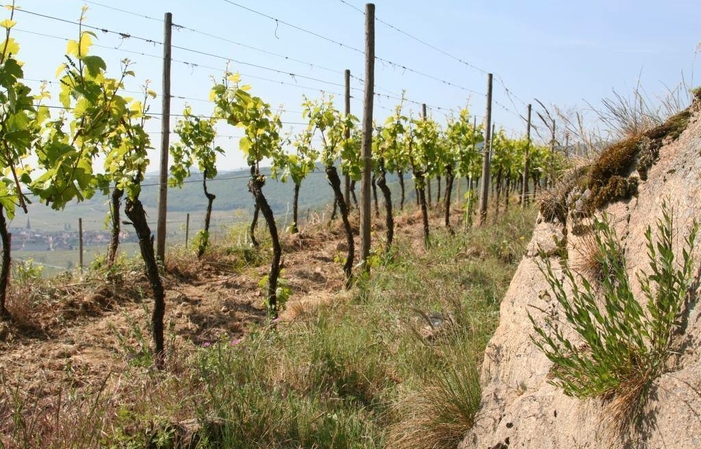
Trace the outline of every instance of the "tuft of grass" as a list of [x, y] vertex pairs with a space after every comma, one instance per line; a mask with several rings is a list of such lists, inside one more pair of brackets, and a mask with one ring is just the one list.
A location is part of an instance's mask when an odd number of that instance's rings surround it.
[[591, 256], [600, 285], [597, 289], [584, 277], [577, 276], [572, 268], [564, 264], [564, 280], [554, 272], [550, 260], [546, 260], [542, 271], [565, 315], [567, 321], [580, 338], [571, 340], [557, 321], [548, 316], [542, 325], [529, 315], [535, 331], [533, 341], [553, 363], [550, 382], [563, 389], [565, 394], [581, 398], [601, 398], [608, 402], [612, 423], [622, 431], [639, 422], [653, 382], [667, 369], [667, 361], [674, 350], [672, 338], [683, 310], [687, 293], [692, 281], [693, 262], [691, 255], [699, 225], [694, 224], [685, 242], [681, 261], [677, 261], [673, 252], [674, 228], [672, 213], [663, 205], [662, 217], [657, 223], [655, 240], [649, 227], [646, 233], [650, 273], [637, 275], [644, 297], [645, 308], [633, 294], [622, 249], [613, 230], [606, 220], [595, 220], [595, 247]]
[[539, 210], [544, 220], [551, 223], [557, 221], [563, 224], [567, 222], [568, 208], [568, 197], [573, 190], [577, 187], [581, 179], [586, 173], [588, 167], [579, 167], [566, 171], [550, 189], [543, 190], [539, 202]]
[[[577, 241], [574, 250], [580, 255], [572, 262], [571, 267], [574, 272], [590, 281], [594, 286], [598, 286], [604, 279], [605, 275], [606, 263], [614, 264], [623, 257], [623, 254], [618, 252], [618, 247], [613, 247], [615, 251], [611, 254], [606, 253], [602, 247], [600, 234], [596, 234], [592, 228]], [[606, 260], [611, 257], [615, 258], [615, 260]]]
[[[471, 359], [474, 355], [462, 350], [459, 363], [454, 363], [428, 380], [421, 390], [410, 392], [397, 403], [398, 408], [397, 412], [403, 419], [393, 424], [389, 431], [390, 447], [398, 449], [416, 449], [429, 447], [439, 449], [453, 449], [464, 439], [466, 431], [474, 425], [474, 419], [480, 404], [481, 394], [477, 364]], [[465, 349], [470, 342], [466, 342]]]

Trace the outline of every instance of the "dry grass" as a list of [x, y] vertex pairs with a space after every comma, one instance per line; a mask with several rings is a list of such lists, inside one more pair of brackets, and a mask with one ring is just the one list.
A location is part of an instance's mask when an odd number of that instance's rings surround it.
[[[461, 366], [453, 367], [428, 382], [422, 390], [413, 392], [399, 402], [398, 414], [403, 418], [390, 428], [389, 437], [390, 442], [388, 446], [395, 449], [421, 449], [425, 448], [444, 449], [453, 449], [464, 439], [466, 431], [473, 427], [475, 415], [480, 403], [480, 392], [477, 368], [471, 363], [465, 363]], [[461, 359], [466, 362], [469, 358]]]
[[681, 113], [689, 107], [696, 95], [690, 88], [683, 79], [678, 85], [672, 88], [665, 87], [665, 92], [652, 98], [643, 89], [639, 82], [630, 97], [626, 97], [613, 90], [613, 97], [602, 99], [602, 108], [592, 108], [597, 114], [600, 120], [608, 127], [612, 137], [618, 140], [623, 140], [639, 136], [654, 128], [661, 126], [672, 117]]
[[554, 186], [546, 190], [541, 190], [541, 196], [539, 200], [539, 209], [543, 218], [547, 222], [553, 222], [558, 221], [563, 224], [566, 223], [569, 205], [567, 204], [568, 196], [579, 184], [582, 178], [587, 171], [587, 166], [580, 165], [564, 173], [556, 182]]

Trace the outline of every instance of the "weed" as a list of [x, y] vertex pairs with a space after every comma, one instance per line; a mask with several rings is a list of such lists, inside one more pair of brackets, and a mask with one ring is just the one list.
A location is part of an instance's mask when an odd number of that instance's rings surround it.
[[[282, 278], [278, 278], [278, 282], [276, 290], [277, 310], [279, 312], [285, 310], [288, 301], [292, 293], [292, 291], [286, 280]], [[270, 307], [267, 296], [268, 282], [268, 275], [264, 275], [258, 283], [258, 286], [264, 296], [266, 296], [265, 305], [271, 315], [273, 311]]]
[[[154, 360], [153, 355], [149, 348], [149, 344], [147, 339], [136, 320], [125, 312], [123, 315], [129, 327], [129, 334], [122, 333], [111, 323], [108, 325], [119, 341], [123, 354], [130, 365], [143, 368], [148, 368], [154, 365]], [[145, 316], [148, 316], [147, 306], [144, 303]]]
[[43, 265], [39, 264], [40, 265], [35, 264], [32, 258], [16, 261], [16, 263], [12, 265], [12, 280], [20, 285], [20, 286], [25, 287], [29, 286], [42, 278], [43, 269]]
[[481, 393], [477, 368], [466, 358], [460, 365], [449, 368], [427, 383], [421, 391], [414, 393], [400, 402], [400, 415], [410, 417], [392, 426], [390, 430], [390, 446], [399, 449], [420, 449], [428, 447], [439, 449], [454, 449], [463, 439], [467, 430], [473, 426], [475, 416], [480, 404]]
[[602, 226], [601, 222], [595, 220], [591, 229], [578, 240], [574, 248], [579, 255], [570, 265], [573, 271], [589, 280], [594, 286], [598, 286], [602, 282], [607, 274], [606, 267], [622, 263], [624, 255], [621, 249], [618, 245], [613, 245], [605, 246], [603, 241], [609, 241], [615, 239], [615, 235], [609, 235], [612, 231], [609, 226]]
[[694, 245], [698, 227], [695, 223], [685, 241], [681, 264], [677, 261], [673, 252], [674, 223], [671, 212], [663, 204], [662, 217], [656, 224], [657, 234], [654, 240], [649, 226], [646, 235], [650, 273], [637, 275], [647, 304], [645, 308], [633, 295], [623, 253], [613, 230], [606, 220], [595, 222], [597, 254], [593, 256], [599, 272], [600, 287], [596, 290], [586, 278], [577, 277], [567, 264], [563, 269], [565, 281], [554, 272], [551, 262], [547, 260], [541, 269], [569, 324], [582, 341], [571, 340], [559, 323], [547, 318], [542, 326], [529, 314], [536, 334], [532, 338], [535, 344], [553, 363], [551, 383], [563, 389], [565, 394], [581, 398], [603, 398], [609, 405], [613, 422], [621, 431], [638, 422], [653, 382], [667, 369], [666, 363], [673, 352], [672, 336], [685, 303], [685, 298], [690, 285], [693, 263], [690, 252]]

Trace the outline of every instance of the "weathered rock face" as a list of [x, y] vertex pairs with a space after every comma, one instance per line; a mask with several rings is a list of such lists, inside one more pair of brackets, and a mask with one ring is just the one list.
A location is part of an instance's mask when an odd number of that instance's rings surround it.
[[[474, 426], [461, 445], [460, 449], [485, 448], [594, 448], [611, 447], [688, 448], [701, 447], [701, 328], [699, 290], [691, 297], [688, 324], [684, 337], [683, 352], [675, 362], [673, 369], [656, 381], [648, 405], [649, 419], [642, 432], [635, 436], [635, 441], [617, 434], [606, 423], [606, 409], [599, 400], [581, 400], [565, 396], [562, 391], [547, 382], [552, 364], [538, 349], [530, 339], [533, 330], [528, 313], [538, 322], [543, 322], [547, 314], [556, 314], [560, 306], [548, 293], [549, 287], [539, 268], [542, 262], [538, 247], [555, 259], [566, 248], [571, 264], [578, 256], [579, 238], [571, 228], [541, 221], [537, 225], [527, 255], [521, 263], [501, 306], [499, 327], [488, 345], [481, 372], [482, 406]], [[689, 226], [694, 219], [701, 221], [701, 120], [698, 102], [689, 125], [679, 138], [661, 148], [659, 160], [649, 169], [647, 181], [640, 181], [637, 198], [607, 206], [606, 211], [623, 245], [630, 278], [635, 279], [636, 273], [648, 271], [648, 261], [645, 234], [647, 227], [655, 228], [656, 221], [661, 218], [663, 201], [672, 208], [678, 237], [678, 255]], [[696, 245], [695, 253], [696, 267], [701, 266], [701, 251]], [[633, 287], [638, 298], [642, 297], [638, 283], [634, 280]], [[559, 263], [553, 263], [553, 269], [559, 269]]]

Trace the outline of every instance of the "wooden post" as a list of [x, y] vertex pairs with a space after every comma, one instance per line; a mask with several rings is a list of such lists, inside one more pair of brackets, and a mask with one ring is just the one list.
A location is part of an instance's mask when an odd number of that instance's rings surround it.
[[528, 202], [528, 191], [529, 169], [530, 169], [529, 162], [530, 143], [531, 141], [530, 137], [531, 127], [531, 119], [532, 105], [528, 103], [527, 108], [527, 141], [525, 151], [524, 170], [522, 180], [523, 186], [522, 184], [521, 204], [524, 208]]
[[479, 213], [479, 225], [481, 226], [486, 222], [490, 179], [490, 167], [491, 135], [492, 91], [492, 83], [493, 75], [489, 72], [487, 86], [487, 98], [485, 124], [485, 145], [483, 151], [483, 163], [481, 181]]
[[[350, 116], [351, 110], [351, 104], [350, 85], [351, 73], [349, 69], [345, 69], [345, 114]], [[351, 181], [350, 176], [347, 172], [344, 177], [344, 200], [349, 211], [351, 207], [350, 194], [350, 187]], [[350, 139], [350, 130], [348, 127], [345, 131], [344, 139]]]
[[166, 13], [164, 27], [163, 58], [162, 97], [161, 144], [160, 167], [159, 190], [156, 244], [157, 249], [156, 254], [157, 260], [165, 261], [166, 226], [167, 212], [167, 193], [170, 120], [171, 80], [171, 47], [172, 17], [172, 13]]
[[372, 132], [374, 89], [375, 36], [375, 5], [369, 2], [366, 6], [366, 19], [365, 78], [364, 101], [361, 154], [362, 166], [360, 217], [361, 249], [360, 259], [364, 269], [368, 270], [367, 261], [370, 253], [371, 241], [371, 182]]
[[79, 218], [79, 228], [78, 233], [79, 231], [79, 267], [82, 272], [84, 265], [83, 246], [84, 248], [83, 235], [83, 227], [82, 218]]
[[191, 214], [187, 213], [186, 218], [185, 241], [185, 248], [187, 248], [189, 239], [189, 231], [190, 219], [190, 215]]

